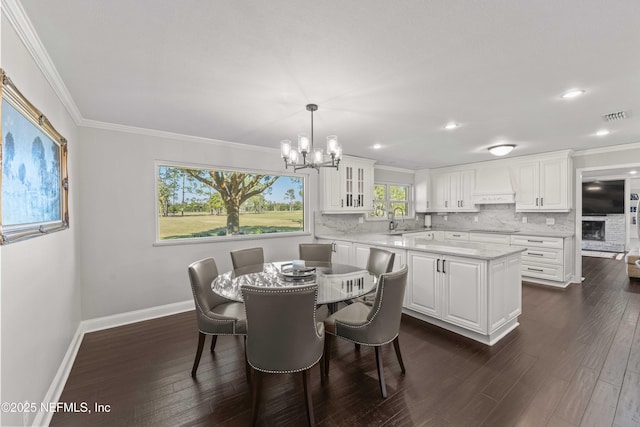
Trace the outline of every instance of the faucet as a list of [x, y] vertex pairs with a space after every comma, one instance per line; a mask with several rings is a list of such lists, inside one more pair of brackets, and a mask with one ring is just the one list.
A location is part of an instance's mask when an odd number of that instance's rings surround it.
[[397, 229], [398, 225], [398, 224], [395, 220], [396, 214], [396, 210], [400, 210], [401, 214], [401, 219], [404, 224], [404, 216], [403, 218], [404, 213], [403, 209], [400, 207], [395, 207], [392, 212], [390, 216], [389, 230], [391, 231], [395, 231]]

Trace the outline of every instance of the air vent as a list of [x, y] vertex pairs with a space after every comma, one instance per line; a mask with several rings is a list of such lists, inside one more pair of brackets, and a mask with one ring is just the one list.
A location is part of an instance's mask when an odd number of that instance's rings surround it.
[[627, 119], [631, 117], [631, 111], [629, 110], [627, 111], [620, 111], [607, 114], [603, 115], [602, 118], [605, 122], [608, 122], [620, 120]]

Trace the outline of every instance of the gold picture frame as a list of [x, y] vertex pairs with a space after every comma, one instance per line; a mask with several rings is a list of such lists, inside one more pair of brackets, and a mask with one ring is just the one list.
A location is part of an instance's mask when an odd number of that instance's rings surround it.
[[0, 68], [1, 84], [0, 159], [0, 244], [7, 244], [69, 228], [67, 150], [67, 141], [38, 109], [25, 98], [2, 69]]

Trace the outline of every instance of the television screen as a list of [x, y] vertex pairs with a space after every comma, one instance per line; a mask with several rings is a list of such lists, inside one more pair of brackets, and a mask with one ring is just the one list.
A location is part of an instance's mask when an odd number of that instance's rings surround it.
[[582, 215], [624, 214], [625, 198], [625, 180], [601, 181], [597, 181], [585, 182], [582, 183]]

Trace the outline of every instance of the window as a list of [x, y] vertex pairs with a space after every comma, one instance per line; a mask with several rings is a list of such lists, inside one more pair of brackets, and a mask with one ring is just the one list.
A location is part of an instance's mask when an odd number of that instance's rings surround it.
[[269, 175], [259, 172], [211, 169], [163, 164], [158, 164], [157, 169], [157, 194], [158, 240], [191, 239], [213, 238], [225, 236], [276, 234], [281, 233], [299, 233], [305, 231], [305, 207], [304, 192], [305, 184], [303, 176]]
[[413, 208], [410, 197], [411, 193], [411, 186], [409, 185], [386, 183], [376, 183], [374, 186], [374, 209], [369, 218], [378, 219], [387, 219], [390, 213], [395, 213], [399, 217], [413, 217]]

